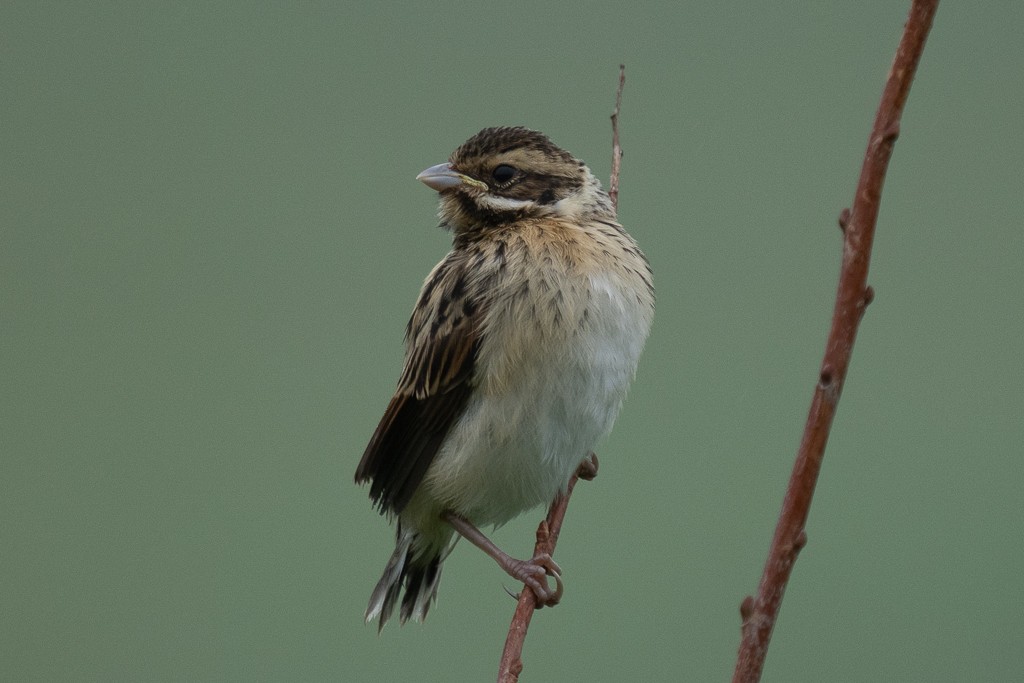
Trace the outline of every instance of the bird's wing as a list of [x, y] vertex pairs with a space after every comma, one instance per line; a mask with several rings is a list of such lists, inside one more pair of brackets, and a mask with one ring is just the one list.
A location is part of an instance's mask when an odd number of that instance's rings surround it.
[[464, 410], [471, 392], [473, 371], [478, 348], [483, 305], [466, 291], [470, 279], [465, 260], [450, 253], [427, 278], [407, 328], [407, 350], [404, 367], [397, 390], [364, 453], [355, 474], [356, 483], [372, 481], [370, 495], [381, 511], [397, 514], [407, 505], [452, 426]]

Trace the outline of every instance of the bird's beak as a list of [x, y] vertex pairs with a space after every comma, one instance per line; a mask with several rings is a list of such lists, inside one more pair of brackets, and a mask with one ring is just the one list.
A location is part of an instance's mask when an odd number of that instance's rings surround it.
[[486, 190], [487, 186], [482, 182], [457, 172], [453, 170], [450, 163], [446, 162], [427, 168], [415, 177], [434, 190], [439, 192], [465, 185], [476, 187]]

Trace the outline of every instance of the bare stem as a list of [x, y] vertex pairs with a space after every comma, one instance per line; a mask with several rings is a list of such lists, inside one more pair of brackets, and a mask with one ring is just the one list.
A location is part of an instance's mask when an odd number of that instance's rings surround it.
[[760, 678], [772, 632], [790, 574], [798, 553], [807, 541], [804, 529], [830, 429], [846, 376], [857, 331], [863, 314], [874, 295], [866, 283], [872, 245], [885, 175], [899, 129], [900, 119], [939, 0], [914, 0], [881, 100], [869, 139], [851, 212], [844, 210], [840, 217], [844, 240], [841, 270], [830, 332], [803, 435], [756, 597], [746, 597], [741, 606], [742, 632], [733, 683], [756, 683]]
[[[525, 585], [518, 598], [517, 605], [509, 629], [499, 666], [498, 683], [516, 683], [523, 668], [521, 656], [528, 628], [536, 607], [536, 598], [532, 589]], [[570, 497], [579, 478], [592, 479], [597, 473], [597, 455], [591, 454], [590, 458], [582, 464], [577, 472], [571, 479], [564, 495], [559, 496], [552, 504], [547, 516], [537, 528], [534, 556], [541, 553], [553, 555], [567, 509]]]
[[623, 153], [620, 144], [618, 123], [622, 97], [625, 81], [625, 65], [620, 63], [618, 86], [617, 86], [615, 106], [610, 118], [612, 127], [613, 139], [612, 149], [613, 153], [609, 186], [609, 196], [615, 209], [617, 209], [619, 190], [619, 179], [621, 167], [621, 161]]
[[[519, 596], [516, 608], [509, 629], [499, 666], [498, 683], [516, 683], [523, 668], [522, 651], [529, 625], [536, 607], [536, 599], [529, 586], [524, 586]], [[564, 495], [560, 496], [553, 502], [546, 518], [537, 528], [534, 556], [541, 553], [553, 555], [570, 497], [579, 478], [590, 480], [597, 474], [597, 456], [592, 453], [571, 479]], [[618, 192], [622, 153], [619, 141], [618, 121], [625, 78], [625, 65], [620, 65], [615, 107], [611, 116], [613, 136], [613, 156], [609, 188], [609, 193], [613, 206], [617, 208]]]

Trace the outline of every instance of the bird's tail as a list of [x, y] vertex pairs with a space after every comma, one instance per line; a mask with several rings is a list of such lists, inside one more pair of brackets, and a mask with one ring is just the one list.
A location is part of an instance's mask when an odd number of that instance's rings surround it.
[[400, 625], [411, 619], [421, 622], [435, 600], [441, 572], [441, 565], [448, 552], [431, 549], [424, 551], [417, 542], [419, 536], [416, 532], [404, 530], [398, 522], [396, 533], [396, 547], [385, 568], [382, 576], [373, 591], [365, 615], [366, 622], [379, 618], [378, 632], [380, 632], [391, 616], [404, 585], [400, 611]]

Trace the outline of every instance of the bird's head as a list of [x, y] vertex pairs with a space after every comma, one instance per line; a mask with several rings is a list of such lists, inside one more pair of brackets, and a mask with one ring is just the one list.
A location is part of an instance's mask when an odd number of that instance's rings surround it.
[[447, 162], [430, 167], [416, 177], [441, 195], [440, 219], [442, 225], [459, 233], [487, 227], [496, 227], [531, 218], [554, 217], [577, 220], [597, 215], [614, 218], [614, 213], [608, 196], [585, 164], [551, 142], [544, 134], [521, 127], [484, 128], [456, 149]]

